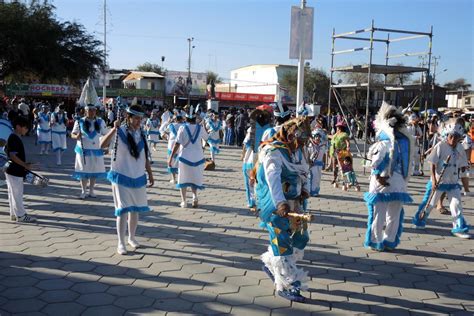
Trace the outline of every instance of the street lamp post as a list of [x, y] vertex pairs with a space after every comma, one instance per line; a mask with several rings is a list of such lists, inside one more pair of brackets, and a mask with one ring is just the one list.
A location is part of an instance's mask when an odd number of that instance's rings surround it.
[[194, 40], [194, 38], [192, 37], [187, 39], [188, 41], [188, 76], [186, 84], [187, 92], [187, 104], [189, 108], [191, 102], [190, 97], [192, 87], [191, 70], [191, 57], [192, 49], [196, 47], [191, 45]]

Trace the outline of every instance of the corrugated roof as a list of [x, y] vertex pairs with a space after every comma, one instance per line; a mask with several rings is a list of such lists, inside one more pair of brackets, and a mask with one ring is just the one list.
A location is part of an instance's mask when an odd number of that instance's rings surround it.
[[124, 81], [129, 80], [147, 78], [153, 78], [158, 79], [163, 78], [165, 77], [154, 72], [133, 71], [132, 71], [123, 79]]

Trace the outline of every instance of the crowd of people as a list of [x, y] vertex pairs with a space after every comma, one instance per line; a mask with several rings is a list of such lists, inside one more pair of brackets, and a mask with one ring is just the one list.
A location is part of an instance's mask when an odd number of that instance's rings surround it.
[[[37, 166], [28, 163], [21, 137], [34, 128], [40, 155], [48, 155], [50, 151], [56, 152], [56, 164], [62, 165], [62, 154], [67, 148], [67, 135], [76, 140], [74, 172], [72, 176], [80, 182], [80, 199], [95, 198], [95, 186], [98, 179], [107, 179], [111, 184], [114, 203], [118, 244], [117, 253], [124, 256], [127, 252], [127, 245], [135, 249], [141, 246], [135, 237], [140, 213], [149, 211], [146, 189], [154, 185], [151, 150], [158, 150], [157, 144], [162, 140], [167, 142], [167, 170], [181, 197], [180, 208], [199, 207], [198, 191], [204, 189], [204, 170], [211, 164], [215, 167], [217, 158], [222, 149], [221, 144], [242, 147], [242, 170], [248, 208], [259, 215], [262, 227], [268, 231], [270, 243], [266, 252], [262, 254], [263, 269], [273, 281], [279, 295], [289, 300], [302, 302], [306, 299], [300, 292], [306, 289], [307, 273], [295, 264], [303, 258], [305, 247], [309, 241], [308, 226], [311, 219], [308, 209], [308, 199], [321, 195], [321, 178], [324, 170], [333, 170], [332, 186], [347, 190], [353, 187], [357, 192], [361, 189], [354, 169], [351, 142], [361, 137], [362, 117], [337, 114], [326, 116], [314, 113], [311, 107], [301, 106], [295, 111], [280, 103], [260, 106], [252, 110], [241, 109], [218, 112], [188, 105], [184, 108], [168, 106], [146, 111], [134, 101], [131, 105], [121, 103], [120, 99], [110, 104], [99, 116], [97, 102], [82, 104], [70, 117], [65, 111], [64, 104], [29, 106], [23, 99], [9, 103], [9, 109], [3, 109], [2, 118], [13, 132], [0, 146], [5, 146], [6, 161], [5, 174], [8, 191], [11, 219], [18, 222], [33, 222], [37, 219], [27, 214], [23, 204], [23, 178]], [[416, 228], [425, 228], [431, 211], [435, 208], [452, 216], [452, 235], [462, 238], [470, 238], [468, 225], [463, 215], [462, 196], [470, 194], [468, 173], [472, 144], [467, 132], [472, 128], [472, 121], [461, 117], [440, 120], [434, 115], [426, 120], [410, 109], [401, 110], [384, 102], [368, 124], [371, 129], [367, 136], [370, 147], [367, 157], [361, 157], [371, 170], [368, 191], [363, 196], [368, 208], [368, 224], [364, 245], [375, 251], [389, 251], [399, 246], [406, 203], [411, 203], [412, 199], [407, 189], [410, 177], [423, 175], [425, 161], [430, 163], [430, 178], [427, 184], [427, 191], [412, 220]], [[107, 172], [104, 157], [111, 154], [110, 165]], [[449, 211], [442, 206], [443, 199], [448, 199]], [[193, 196], [189, 205], [187, 196], [188, 188]], [[209, 148], [209, 159], [205, 157], [205, 149]]]

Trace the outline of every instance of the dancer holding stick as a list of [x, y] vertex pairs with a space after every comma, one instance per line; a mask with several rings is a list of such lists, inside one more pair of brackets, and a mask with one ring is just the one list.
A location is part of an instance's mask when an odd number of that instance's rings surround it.
[[454, 236], [465, 239], [471, 238], [469, 231], [469, 227], [463, 215], [463, 210], [461, 198], [461, 186], [459, 185], [460, 175], [469, 166], [465, 152], [457, 145], [462, 139], [464, 132], [464, 128], [453, 120], [446, 123], [442, 133], [445, 137], [442, 141], [435, 145], [426, 159], [431, 164], [431, 179], [427, 184], [427, 189], [424, 198], [412, 220], [413, 224], [418, 228], [424, 228], [431, 211], [438, 201], [443, 193], [446, 193], [447, 199], [450, 200], [450, 211], [453, 219], [451, 232]]

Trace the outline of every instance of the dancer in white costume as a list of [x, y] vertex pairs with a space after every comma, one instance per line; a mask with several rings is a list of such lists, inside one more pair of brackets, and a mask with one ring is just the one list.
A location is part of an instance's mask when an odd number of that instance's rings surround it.
[[310, 175], [309, 179], [310, 183], [310, 195], [314, 197], [319, 196], [320, 190], [320, 184], [322, 171], [324, 168], [325, 155], [327, 151], [327, 135], [323, 129], [317, 128], [312, 131], [312, 136], [309, 143], [307, 147], [310, 165]]
[[[180, 112], [176, 112], [175, 117], [167, 121], [167, 123], [164, 127], [163, 124], [160, 132], [163, 136], [167, 138], [168, 142], [167, 147], [167, 162], [171, 155], [173, 149], [176, 142], [177, 133], [180, 127], [185, 124], [184, 119]], [[170, 183], [176, 183], [176, 177], [178, 173], [178, 162], [177, 155], [175, 155], [171, 166], [168, 166], [167, 171], [170, 175]]]
[[262, 141], [263, 134], [271, 127], [270, 120], [271, 122], [271, 113], [266, 109], [260, 106], [251, 112], [250, 117], [250, 126], [247, 130], [246, 135], [243, 141], [243, 146], [241, 158], [243, 162], [242, 169], [246, 191], [246, 195], [247, 205], [250, 211], [254, 212], [256, 211], [255, 184], [255, 175], [254, 170], [255, 164], [258, 158], [258, 153], [259, 147]]
[[168, 167], [172, 168], [174, 156], [178, 152], [178, 182], [176, 186], [180, 191], [182, 200], [180, 205], [183, 209], [187, 207], [187, 202], [186, 198], [187, 188], [190, 187], [193, 195], [192, 203], [192, 207], [198, 207], [198, 202], [197, 189], [204, 189], [203, 182], [203, 176], [205, 160], [202, 145], [202, 140], [207, 141], [209, 135], [201, 125], [196, 124], [196, 118], [192, 105], [186, 115], [187, 124], [180, 127], [177, 134], [176, 141], [168, 161]]
[[51, 114], [47, 105], [43, 104], [41, 107], [41, 111], [38, 113], [36, 118], [37, 122], [37, 131], [38, 143], [41, 147], [40, 151], [40, 155], [48, 154], [52, 142], [51, 138], [51, 134], [50, 119]]
[[402, 232], [404, 213], [403, 205], [413, 201], [407, 191], [407, 186], [411, 171], [412, 156], [414, 151], [414, 140], [406, 128], [405, 120], [400, 110], [384, 102], [381, 107], [376, 117], [375, 124], [377, 142], [370, 147], [368, 156], [372, 168], [368, 192], [364, 196], [368, 209], [368, 224], [364, 246], [376, 251], [392, 250], [398, 246]]
[[117, 143], [114, 146], [114, 151], [110, 170], [107, 178], [111, 182], [115, 208], [116, 224], [118, 239], [117, 253], [124, 256], [127, 252], [125, 244], [125, 236], [128, 214], [128, 244], [135, 249], [140, 246], [135, 237], [138, 224], [139, 213], [149, 211], [150, 209], [147, 202], [146, 189], [147, 178], [145, 171], [147, 172], [150, 187], [154, 185], [154, 180], [148, 156], [148, 148], [145, 136], [141, 129], [141, 122], [144, 114], [140, 106], [136, 105], [132, 105], [127, 110], [126, 124], [121, 126], [118, 120], [114, 122], [114, 127], [101, 141], [101, 148], [108, 148], [114, 136]]
[[96, 197], [94, 190], [96, 179], [106, 178], [104, 159], [104, 153], [100, 146], [100, 137], [106, 133], [106, 129], [105, 122], [101, 119], [96, 117], [96, 109], [94, 105], [90, 104], [85, 107], [85, 117], [80, 119], [75, 122], [71, 135], [72, 138], [77, 140], [75, 151], [76, 153], [74, 178], [81, 181], [81, 185], [82, 191], [79, 198], [84, 199], [86, 196], [87, 183], [89, 180], [89, 197]]
[[152, 111], [151, 118], [146, 119], [145, 128], [146, 132], [148, 136], [149, 147], [153, 148], [154, 151], [156, 151], [156, 145], [159, 141], [160, 137], [160, 120], [158, 116], [158, 109], [157, 111], [156, 109]]
[[296, 265], [297, 261], [303, 258], [305, 248], [309, 240], [309, 236], [306, 223], [295, 217], [290, 217], [288, 213], [301, 213], [301, 204], [309, 197], [307, 176], [309, 172], [309, 166], [306, 160], [298, 157], [309, 139], [311, 132], [309, 122], [306, 118], [301, 117], [286, 122], [275, 136], [261, 145], [256, 168], [256, 188], [257, 204], [261, 221], [260, 226], [265, 228], [269, 233], [270, 244], [267, 251], [261, 257], [264, 264], [262, 267], [272, 280], [280, 296], [293, 301], [304, 302], [305, 298], [301, 295], [300, 291], [305, 289], [308, 280], [307, 273]]
[[427, 183], [425, 195], [412, 221], [418, 228], [424, 228], [431, 211], [445, 192], [448, 200], [450, 200], [450, 211], [453, 219], [451, 232], [454, 236], [466, 239], [471, 238], [469, 231], [469, 227], [463, 215], [463, 210], [461, 198], [461, 187], [459, 183], [461, 176], [466, 170], [468, 166], [467, 158], [464, 150], [459, 144], [464, 135], [464, 128], [454, 120], [444, 124], [442, 140], [434, 146], [426, 159], [430, 163], [431, 169], [431, 179]]
[[415, 147], [413, 155], [412, 172], [412, 176], [418, 176], [423, 175], [423, 171], [420, 170], [421, 164], [421, 153], [422, 131], [418, 123], [419, 120], [416, 114], [411, 114], [408, 118], [408, 124], [407, 129], [412, 137], [415, 139]]
[[206, 126], [207, 132], [208, 130], [209, 137], [207, 141], [210, 147], [210, 153], [212, 161], [215, 163], [215, 155], [220, 153], [220, 149], [219, 146], [221, 142], [220, 134], [220, 130], [222, 129], [221, 121], [220, 121], [218, 116], [217, 113], [212, 112], [207, 120]]
[[62, 104], [58, 106], [58, 110], [51, 115], [51, 126], [52, 132], [51, 130], [52, 140], [52, 148], [54, 152], [56, 152], [57, 157], [57, 161], [56, 163], [58, 166], [62, 164], [61, 160], [63, 151], [67, 149], [66, 131], [67, 129], [66, 125], [67, 121], [67, 114], [64, 110], [64, 105]]

